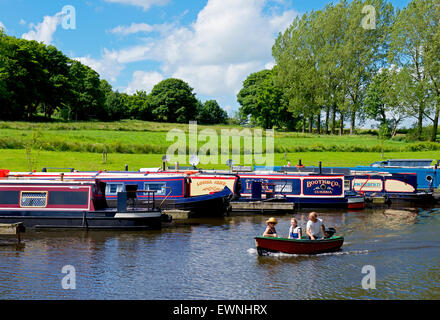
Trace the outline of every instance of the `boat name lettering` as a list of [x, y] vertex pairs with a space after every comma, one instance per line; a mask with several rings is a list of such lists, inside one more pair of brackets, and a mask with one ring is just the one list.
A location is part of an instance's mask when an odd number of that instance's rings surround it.
[[332, 188], [336, 187], [340, 187], [340, 185], [339, 181], [332, 180], [328, 180], [319, 179], [315, 180], [307, 181], [307, 188], [310, 188], [316, 185], [328, 185], [332, 187]]
[[197, 182], [197, 186], [208, 185], [213, 184], [217, 185], [226, 186], [226, 182], [225, 181], [217, 180], [202, 180]]

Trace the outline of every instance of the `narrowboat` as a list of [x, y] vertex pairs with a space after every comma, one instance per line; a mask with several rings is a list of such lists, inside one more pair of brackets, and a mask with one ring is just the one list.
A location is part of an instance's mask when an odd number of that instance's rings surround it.
[[[98, 180], [91, 182], [73, 182], [46, 180], [0, 180], [0, 223], [15, 223], [22, 222], [26, 228], [73, 228], [96, 229], [126, 229], [135, 230], [160, 228], [163, 217], [161, 211], [155, 208], [152, 201], [150, 208], [137, 208], [134, 204], [136, 197], [136, 192], [129, 193], [123, 192], [119, 193], [118, 208], [107, 208], [105, 198], [105, 183]], [[151, 197], [154, 198], [154, 192], [149, 192]]]
[[435, 200], [432, 192], [424, 191], [418, 191], [417, 184], [417, 175], [414, 173], [385, 173], [361, 171], [359, 172], [352, 171], [351, 174], [346, 176], [346, 185], [349, 191], [361, 193], [368, 197], [385, 197], [387, 204], [392, 204], [404, 202], [423, 204], [429, 204], [434, 203]]
[[[431, 191], [440, 187], [440, 171], [439, 169], [440, 161], [437, 161], [433, 166], [432, 164], [434, 160], [430, 159], [391, 159], [382, 161], [375, 162], [367, 166], [343, 167], [324, 167], [320, 168], [312, 166], [305, 167], [302, 165], [288, 168], [284, 167], [276, 167], [270, 168], [275, 171], [288, 170], [293, 172], [306, 171], [338, 174], [343, 173], [347, 173], [350, 171], [358, 171], [384, 173], [397, 174], [416, 174], [417, 178], [417, 186], [418, 190], [427, 191], [425, 190]], [[260, 169], [265, 167], [255, 167]]]
[[251, 173], [238, 173], [241, 185], [240, 201], [248, 200], [253, 202], [256, 199], [284, 199], [288, 202], [294, 202], [297, 209], [304, 208], [324, 207], [327, 208], [345, 208], [362, 209], [365, 205], [363, 197], [354, 193], [346, 196], [344, 189], [344, 175], [324, 175], [309, 173], [302, 173], [294, 174], [265, 171], [256, 171]]
[[[105, 193], [108, 207], [115, 207], [117, 203], [117, 193], [126, 191], [128, 186], [137, 186], [137, 190], [155, 191], [155, 205], [164, 210], [175, 209], [189, 211], [192, 216], [210, 215], [221, 215], [225, 213], [229, 206], [229, 202], [238, 189], [238, 176], [234, 175], [225, 175], [203, 174], [196, 171], [186, 172], [71, 172], [66, 173], [42, 172], [16, 172], [9, 173], [9, 179], [58, 179], [62, 178], [67, 181], [90, 181], [98, 179], [106, 184]], [[139, 193], [138, 197], [140, 206], [143, 206], [143, 200], [148, 198], [148, 194]]]
[[268, 253], [276, 253], [278, 252], [290, 254], [315, 254], [338, 251], [343, 246], [344, 238], [340, 236], [331, 236], [333, 237], [318, 240], [296, 239], [265, 237], [255, 237], [255, 239], [258, 255], [264, 255]]
[[[358, 171], [353, 168], [335, 167], [310, 167], [298, 166], [296, 167], [275, 167], [276, 172], [283, 172], [300, 174], [304, 174], [305, 172], [317, 174], [343, 174], [345, 181], [344, 189], [347, 196], [358, 194], [367, 197], [367, 201], [372, 197], [384, 197], [387, 204], [393, 204], [403, 202], [430, 204], [436, 201], [431, 188], [420, 188], [418, 184], [421, 175], [416, 172], [387, 172], [360, 170]], [[436, 180], [428, 175], [428, 180], [432, 182]], [[348, 201], [356, 201], [354, 197]], [[406, 170], [411, 171], [412, 169]]]

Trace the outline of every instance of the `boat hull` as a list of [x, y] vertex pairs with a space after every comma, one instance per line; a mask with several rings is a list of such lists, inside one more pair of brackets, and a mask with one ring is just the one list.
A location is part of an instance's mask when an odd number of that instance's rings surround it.
[[338, 251], [342, 246], [344, 241], [344, 237], [333, 237], [328, 239], [318, 240], [298, 240], [281, 238], [259, 237], [255, 238], [258, 254], [263, 255], [268, 252], [280, 252], [290, 254], [317, 254], [321, 253]]
[[62, 211], [54, 212], [35, 211], [31, 213], [26, 211], [20, 212], [0, 212], [0, 223], [10, 224], [15, 223], [22, 222], [25, 228], [45, 229], [52, 228], [85, 229], [119, 229], [130, 230], [161, 229], [162, 213], [159, 211], [144, 212], [136, 214], [129, 212], [125, 213], [95, 212], [89, 212], [83, 213], [79, 212], [71, 213]]
[[[233, 196], [232, 192], [227, 186], [221, 191], [206, 195], [193, 196], [185, 198], [177, 198], [164, 200], [160, 199], [155, 199], [155, 206], [164, 210], [177, 210], [190, 211], [192, 216], [219, 216], [223, 215], [228, 211], [229, 203]], [[144, 208], [151, 207], [151, 203], [150, 203], [141, 199], [136, 202], [137, 207]], [[117, 200], [107, 200], [108, 207], [115, 208], [117, 205]]]

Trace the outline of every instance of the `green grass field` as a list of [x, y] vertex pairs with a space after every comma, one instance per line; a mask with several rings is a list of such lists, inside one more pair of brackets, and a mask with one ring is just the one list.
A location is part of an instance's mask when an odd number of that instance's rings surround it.
[[[80, 170], [122, 170], [127, 163], [131, 171], [147, 167], [160, 167], [162, 156], [173, 142], [166, 140], [167, 132], [173, 129], [188, 131], [188, 125], [125, 120], [125, 121], [107, 123], [101, 122], [48, 123], [0, 122], [0, 167], [16, 171], [39, 170], [43, 167], [71, 167]], [[315, 135], [287, 132], [275, 132], [274, 149], [275, 165], [285, 165], [289, 160], [294, 166], [300, 158], [307, 165], [317, 165], [321, 160], [325, 166], [344, 166], [365, 165], [381, 160], [383, 150], [383, 158], [440, 158], [440, 144], [423, 142], [415, 143], [406, 143], [402, 136], [392, 140], [381, 141], [375, 135], [335, 136]], [[198, 126], [199, 133], [205, 129], [215, 130], [219, 134], [226, 129], [244, 129], [225, 125], [218, 126]], [[207, 164], [200, 167], [210, 169], [227, 168], [219, 158], [218, 164]], [[108, 151], [107, 162], [103, 163], [102, 150]], [[205, 142], [198, 142], [198, 148], [202, 146]]]
[[[44, 167], [69, 168], [73, 168], [84, 171], [89, 170], [124, 170], [126, 163], [130, 170], [137, 170], [141, 168], [160, 167], [162, 154], [129, 154], [109, 153], [105, 164], [103, 161], [102, 155], [97, 153], [73, 152], [65, 152], [43, 151], [38, 152], [32, 151], [33, 164], [31, 168], [39, 171]], [[356, 153], [350, 152], [307, 152], [303, 153], [288, 153], [287, 158], [293, 165], [297, 164], [298, 160], [302, 159], [303, 164], [318, 166], [320, 160], [324, 166], [345, 166], [368, 165], [373, 162], [381, 160], [381, 154], [360, 152]], [[10, 150], [0, 149], [0, 168], [15, 171], [29, 171], [30, 167], [27, 158], [27, 154], [25, 150]], [[440, 152], [426, 151], [424, 152], [410, 152], [384, 153], [384, 159], [401, 158], [423, 158], [440, 159]], [[226, 165], [222, 164], [207, 164], [198, 166], [201, 168], [208, 169], [227, 169]], [[275, 154], [275, 165], [285, 165], [284, 154]]]

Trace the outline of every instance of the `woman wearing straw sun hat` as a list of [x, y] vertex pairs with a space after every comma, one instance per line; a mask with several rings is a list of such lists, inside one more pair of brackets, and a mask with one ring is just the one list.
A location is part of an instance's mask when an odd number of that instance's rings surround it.
[[275, 229], [275, 224], [276, 226], [277, 222], [276, 218], [272, 217], [266, 221], [267, 227], [263, 235], [263, 237], [277, 237], [277, 233]]

